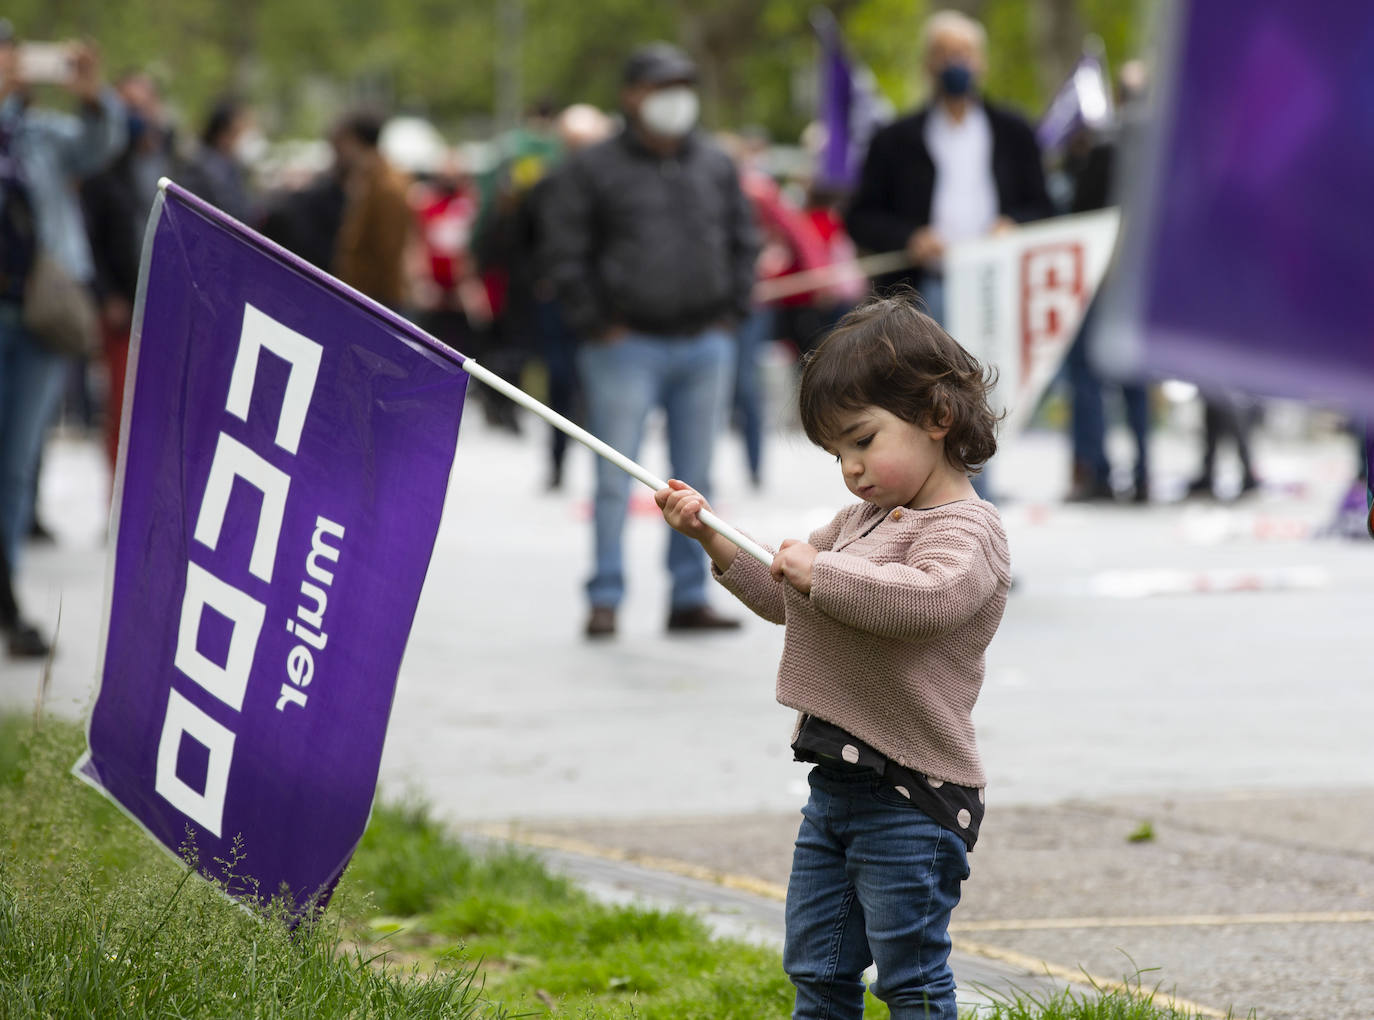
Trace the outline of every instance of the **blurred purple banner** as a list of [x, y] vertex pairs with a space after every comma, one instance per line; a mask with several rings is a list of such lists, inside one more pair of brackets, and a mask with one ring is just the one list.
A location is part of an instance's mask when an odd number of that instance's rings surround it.
[[100, 686], [77, 774], [99, 788], [171, 852], [193, 842], [200, 869], [248, 900], [287, 891], [297, 905], [327, 899], [361, 837], [369, 815], [396, 678], [438, 527], [462, 409], [466, 373], [418, 330], [169, 183], [154, 208], [145, 243], [130, 368], [130, 393], [117, 474]]
[[1080, 128], [1098, 130], [1110, 126], [1114, 115], [1112, 94], [1102, 60], [1094, 54], [1085, 54], [1056, 93], [1036, 129], [1036, 137], [1042, 151], [1049, 152], [1059, 148]]
[[1104, 370], [1181, 377], [1203, 384], [1340, 404], [1355, 412], [1374, 416], [1374, 80], [1374, 4], [1327, 0], [1179, 0], [1171, 46], [1155, 83], [1155, 110], [1141, 151], [1124, 162], [1134, 181], [1129, 185], [1119, 266], [1115, 269], [1102, 348]]
[[847, 54], [839, 26], [829, 9], [817, 7], [811, 12], [811, 23], [820, 43], [818, 119], [825, 129], [825, 140], [816, 169], [817, 184], [829, 189], [846, 192], [856, 185], [872, 134], [892, 115], [887, 103], [878, 96], [871, 72], [865, 67], [854, 64]]

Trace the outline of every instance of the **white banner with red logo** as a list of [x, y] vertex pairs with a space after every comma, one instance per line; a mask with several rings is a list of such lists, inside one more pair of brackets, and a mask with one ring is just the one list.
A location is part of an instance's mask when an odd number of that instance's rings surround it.
[[1003, 433], [1011, 435], [1024, 428], [1042, 393], [1055, 376], [1111, 258], [1120, 216], [1114, 208], [1034, 223], [994, 237], [952, 245], [946, 255], [946, 325], [950, 334], [975, 356], [998, 369], [999, 381], [994, 400], [1008, 411]]

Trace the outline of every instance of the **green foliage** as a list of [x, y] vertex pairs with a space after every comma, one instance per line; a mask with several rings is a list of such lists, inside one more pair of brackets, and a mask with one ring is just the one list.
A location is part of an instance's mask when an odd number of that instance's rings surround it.
[[988, 993], [993, 1002], [987, 1009], [978, 1011], [978, 1020], [1203, 1020], [1203, 1014], [1175, 1004], [1172, 996], [1163, 993], [1159, 987], [1148, 988], [1143, 982], [1147, 972], [1138, 970], [1123, 982], [1122, 987], [1107, 989], [1095, 986], [1089, 989], [1078, 990], [1068, 987], [1055, 993], [1038, 995], [1026, 993], [1004, 995], [994, 992]]
[[[77, 728], [47, 721], [38, 733], [13, 718], [0, 725], [0, 1004], [5, 1020], [56, 1016], [309, 1018], [363, 1015], [450, 1018], [505, 1015], [499, 1008], [484, 1003], [472, 986], [473, 972], [452, 965], [399, 972], [374, 966], [361, 950], [347, 948], [343, 916], [338, 910], [291, 931], [280, 902], [254, 913], [235, 905], [181, 864], [156, 850], [148, 839], [104, 800], [81, 786], [67, 771], [82, 743]], [[188, 846], [184, 855], [194, 863], [194, 849]]]
[[1044, 109], [1051, 95], [1043, 88], [1034, 56], [1035, 44], [1032, 34], [1032, 20], [1034, 13], [1027, 4], [1002, 1], [987, 4], [983, 18], [990, 40], [985, 88], [989, 95], [1019, 105], [1028, 115], [1036, 115]]
[[1140, 823], [1127, 837], [1127, 841], [1134, 843], [1151, 842], [1157, 837], [1151, 821], [1145, 820]]
[[441, 899], [470, 886], [472, 866], [469, 858], [452, 854], [449, 839], [421, 808], [415, 805], [379, 806], [374, 811], [371, 821], [347, 874], [343, 888], [371, 894], [376, 907], [384, 914], [411, 915], [429, 910]]
[[[0, 719], [0, 1018], [49, 1016], [327, 1018], [349, 1016], [462, 1017], [509, 1016], [497, 1000], [542, 1013], [550, 1002], [563, 1001], [558, 1015], [657, 1018], [786, 1016], [792, 998], [775, 951], [713, 941], [700, 921], [685, 914], [598, 905], [562, 877], [550, 875], [530, 854], [509, 850], [479, 855], [465, 849], [414, 803], [378, 807], [329, 910], [318, 922], [290, 931], [277, 903], [267, 917], [239, 908], [157, 847], [105, 800], [82, 786], [67, 771], [83, 744], [77, 727], [48, 720], [38, 733], [22, 718]], [[482, 959], [480, 997], [464, 959]], [[405, 919], [367, 917], [375, 907]]]
[[569, 883], [546, 872], [532, 856], [514, 851], [478, 859], [461, 848], [421, 803], [411, 802], [392, 805], [378, 804], [341, 887], [344, 892], [370, 896], [376, 908], [388, 916], [420, 914], [436, 909], [441, 902], [466, 897], [480, 897], [485, 889], [496, 886], [506, 894], [551, 903], [565, 902], [573, 893]]
[[881, 92], [900, 112], [913, 107], [926, 97], [926, 87], [920, 52], [920, 37], [922, 25], [929, 13], [940, 5], [929, 6], [902, 0], [871, 0], [856, 6], [841, 22], [848, 46], [854, 58], [867, 64], [876, 78]]
[[[583, 100], [614, 109], [621, 62], [631, 46], [656, 39], [675, 40], [690, 49], [702, 63], [707, 122], [718, 127], [764, 124], [779, 140], [792, 140], [813, 113], [807, 82], [818, 54], [808, 17], [817, 0], [677, 0], [672, 4], [646, 4], [636, 0], [587, 0], [574, 6], [552, 0], [240, 0], [232, 4], [200, 0], [10, 0], [5, 12], [23, 36], [41, 39], [88, 35], [100, 41], [110, 72], [146, 66], [161, 74], [189, 129], [197, 127], [215, 96], [232, 90], [254, 99], [273, 133], [320, 133], [343, 104], [364, 99], [427, 114], [454, 137], [490, 134], [501, 74], [513, 75], [524, 104], [547, 97], [557, 104]], [[989, 92], [1036, 115], [1042, 110], [1060, 67], [1073, 55], [1049, 50], [1034, 32], [1051, 11], [1066, 8], [1084, 32], [1102, 36], [1112, 67], [1140, 51], [1146, 16], [1159, 0], [950, 0], [984, 20], [990, 34]], [[872, 68], [882, 90], [899, 109], [911, 108], [926, 92], [919, 52], [920, 25], [940, 0], [824, 0], [840, 21], [853, 54]]]
[[[379, 938], [374, 949], [403, 959], [426, 958], [460, 944], [469, 956], [481, 959], [485, 993], [516, 1010], [542, 1010], [554, 1003], [559, 1016], [743, 1019], [787, 1016], [793, 997], [775, 951], [713, 939], [701, 921], [684, 913], [600, 905], [562, 877], [551, 875], [529, 854], [508, 848], [477, 856], [443, 834], [418, 806], [412, 806], [377, 809], [346, 877], [342, 894], [352, 897], [365, 890], [384, 911], [397, 910], [404, 901], [393, 887], [404, 889], [410, 901], [426, 905], [414, 916], [377, 918], [371, 928]], [[424, 872], [449, 875], [450, 887], [424, 881]]]

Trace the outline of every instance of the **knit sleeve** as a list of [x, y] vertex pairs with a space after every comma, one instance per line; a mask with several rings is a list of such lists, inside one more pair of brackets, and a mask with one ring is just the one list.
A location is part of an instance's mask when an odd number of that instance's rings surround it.
[[[735, 556], [728, 569], [722, 573], [713, 563], [711, 567], [712, 576], [752, 611], [769, 622], [780, 624], [785, 623], [784, 594], [784, 583], [774, 579], [769, 572], [769, 568], [741, 550]], [[765, 546], [770, 553], [775, 552], [772, 548]]]
[[808, 539], [808, 543], [819, 552], [824, 552], [833, 548], [841, 533], [847, 515], [853, 510], [842, 510], [829, 524], [812, 532]]
[[[749, 608], [764, 619], [780, 624], [785, 623], [785, 582], [776, 581], [771, 575], [768, 568], [747, 554], [741, 553], [736, 555], [728, 570], [721, 572], [712, 564], [712, 576]], [[842, 534], [846, 521], [864, 505], [863, 503], [840, 511], [829, 524], [812, 532], [807, 542], [821, 552], [831, 549]], [[777, 551], [766, 544], [765, 547], [770, 553]]]
[[869, 634], [906, 640], [928, 640], [958, 628], [969, 620], [994, 596], [1005, 567], [1000, 572], [993, 564], [985, 537], [967, 526], [944, 527], [912, 544], [903, 560], [879, 563], [847, 553], [825, 552], [817, 556], [814, 566], [810, 599], [817, 609], [846, 625]]

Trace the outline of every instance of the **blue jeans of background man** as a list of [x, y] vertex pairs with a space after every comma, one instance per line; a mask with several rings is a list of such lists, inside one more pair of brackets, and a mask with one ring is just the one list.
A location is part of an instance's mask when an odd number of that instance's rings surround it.
[[[1110, 486], [1111, 467], [1106, 451], [1106, 421], [1104, 393], [1106, 382], [1093, 365], [1091, 358], [1091, 346], [1094, 342], [1098, 303], [1095, 297], [1086, 311], [1078, 333], [1065, 357], [1065, 366], [1071, 390], [1071, 438], [1073, 459], [1088, 485]], [[1120, 383], [1120, 388], [1126, 420], [1136, 444], [1136, 460], [1133, 471], [1137, 492], [1143, 494], [1148, 484], [1148, 444], [1149, 422], [1148, 391], [1140, 384]]]
[[759, 306], [740, 325], [737, 330], [738, 356], [734, 387], [733, 411], [744, 442], [751, 479], [756, 486], [761, 482], [765, 403], [760, 358], [765, 345], [773, 339], [776, 314], [772, 306]]
[[[946, 317], [946, 302], [945, 279], [942, 273], [926, 272], [921, 277], [918, 304], [927, 315], [947, 330]], [[992, 496], [989, 467], [985, 465], [982, 471], [972, 476], [970, 480], [976, 494], [982, 499], [990, 500]], [[961, 338], [953, 337], [957, 342]]]
[[[709, 497], [712, 452], [728, 406], [735, 365], [735, 341], [726, 331], [713, 329], [687, 337], [665, 337], [634, 333], [612, 342], [584, 342], [577, 350], [577, 361], [589, 431], [633, 460], [637, 458], [649, 413], [659, 405], [665, 410], [671, 473]], [[617, 607], [625, 591], [621, 542], [631, 478], [604, 458], [597, 458], [594, 506], [595, 567], [587, 589], [592, 607]], [[671, 610], [686, 609], [705, 605], [708, 579], [706, 556], [698, 543], [675, 531], [669, 532], [667, 561], [671, 577]]]
[[928, 272], [921, 275], [918, 306], [931, 318], [945, 328], [945, 282], [942, 274]]
[[32, 523], [36, 473], [45, 434], [59, 406], [69, 360], [46, 349], [21, 325], [18, 305], [0, 302], [0, 536], [12, 568], [17, 564], [19, 551]]
[[809, 775], [810, 798], [803, 811], [787, 893], [784, 968], [797, 990], [793, 1017], [799, 1020], [860, 1020], [863, 1014], [863, 972], [873, 962], [878, 969], [873, 993], [888, 1005], [893, 1020], [957, 1020], [954, 977], [948, 963], [951, 944], [947, 925], [969, 872], [964, 842], [910, 804], [870, 770], [843, 766], [816, 766]]

